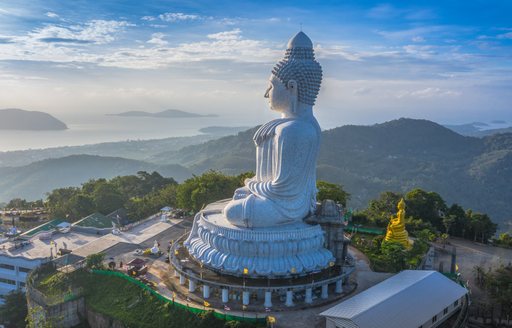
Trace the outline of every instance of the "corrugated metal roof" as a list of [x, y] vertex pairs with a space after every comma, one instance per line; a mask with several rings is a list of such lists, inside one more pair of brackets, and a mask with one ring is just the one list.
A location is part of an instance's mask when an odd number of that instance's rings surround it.
[[467, 293], [467, 290], [443, 275], [436, 271], [414, 270], [405, 270], [394, 276], [323, 312], [319, 315], [331, 317], [348, 319], [362, 328], [386, 328], [409, 327], [418, 327], [427, 321]]

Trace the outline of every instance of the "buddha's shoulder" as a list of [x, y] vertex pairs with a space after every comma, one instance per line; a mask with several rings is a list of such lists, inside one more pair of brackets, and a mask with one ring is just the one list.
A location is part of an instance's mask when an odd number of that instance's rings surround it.
[[276, 132], [279, 134], [305, 135], [316, 135], [318, 132], [318, 125], [311, 121], [303, 120], [291, 120], [281, 123], [276, 129]]

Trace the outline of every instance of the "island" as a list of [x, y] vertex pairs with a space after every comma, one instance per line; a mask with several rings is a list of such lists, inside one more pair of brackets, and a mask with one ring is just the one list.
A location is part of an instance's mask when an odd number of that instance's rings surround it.
[[170, 109], [154, 113], [143, 111], [130, 111], [114, 114], [106, 114], [110, 116], [134, 117], [144, 117], [165, 118], [185, 118], [208, 117], [215, 117], [218, 115], [212, 114], [200, 114], [183, 111], [175, 109]]
[[0, 130], [29, 130], [33, 131], [46, 130], [64, 130], [68, 129], [67, 125], [50, 114], [38, 111], [30, 111], [12, 108], [0, 109]]

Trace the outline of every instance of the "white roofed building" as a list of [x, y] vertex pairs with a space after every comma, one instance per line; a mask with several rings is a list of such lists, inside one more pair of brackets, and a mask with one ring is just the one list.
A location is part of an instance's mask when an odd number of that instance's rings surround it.
[[468, 290], [436, 271], [412, 270], [405, 270], [390, 278], [319, 314], [326, 317], [326, 328], [424, 328], [437, 327], [450, 317], [461, 307]]

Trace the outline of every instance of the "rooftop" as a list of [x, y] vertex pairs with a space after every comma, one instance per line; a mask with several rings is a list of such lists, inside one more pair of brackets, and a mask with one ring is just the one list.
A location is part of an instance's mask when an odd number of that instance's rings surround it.
[[30, 237], [33, 236], [38, 233], [44, 231], [51, 231], [55, 230], [60, 223], [64, 222], [64, 220], [58, 219], [54, 219], [36, 227], [23, 233], [22, 232], [22, 236], [26, 236]]
[[437, 271], [413, 270], [405, 270], [388, 279], [333, 307], [321, 313], [321, 316], [346, 319], [350, 320], [360, 327], [373, 328], [417, 327], [427, 321], [467, 293], [467, 290]]
[[[50, 257], [52, 251], [54, 257], [56, 254], [55, 248], [59, 249], [62, 248], [74, 250], [94, 240], [98, 239], [98, 235], [90, 235], [72, 232], [67, 233], [54, 233], [50, 239], [46, 240], [40, 240], [38, 237], [32, 238], [28, 241], [15, 241], [17, 242], [10, 241], [0, 245], [0, 255], [6, 254], [6, 255], [14, 257], [24, 257], [28, 259], [41, 259]], [[52, 240], [55, 244], [54, 245], [50, 244]]]
[[76, 225], [84, 227], [103, 228], [111, 228], [112, 226], [112, 219], [100, 213], [94, 213], [74, 223], [74, 225]]

